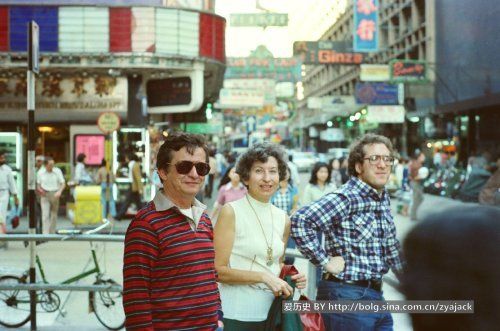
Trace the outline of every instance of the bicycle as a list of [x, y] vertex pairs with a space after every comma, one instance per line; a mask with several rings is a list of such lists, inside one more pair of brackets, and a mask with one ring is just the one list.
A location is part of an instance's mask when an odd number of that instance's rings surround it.
[[[122, 291], [118, 292], [112, 292], [105, 289], [103, 290], [89, 291], [89, 296], [90, 306], [100, 323], [110, 330], [118, 330], [124, 328], [125, 318], [122, 306]], [[0, 324], [6, 327], [13, 328], [19, 328], [30, 320], [30, 295], [28, 290], [0, 290]], [[92, 260], [94, 265], [92, 269], [85, 271], [59, 283], [60, 284], [69, 284], [74, 283], [92, 274], [96, 274], [96, 279], [93, 285], [103, 285], [114, 286], [119, 284], [112, 279], [105, 279], [98, 262], [95, 246], [93, 242], [90, 242]], [[52, 290], [38, 290], [36, 296], [36, 303], [40, 305], [44, 312], [54, 312], [60, 309], [62, 316], [66, 315], [60, 308], [61, 301], [59, 295]], [[28, 271], [21, 276], [7, 275], [0, 277], [0, 284], [6, 285], [23, 284], [28, 284]], [[37, 254], [36, 262], [41, 279], [41, 283], [48, 284], [39, 256]], [[90, 234], [98, 232], [111, 224], [106, 219], [104, 224], [92, 230], [84, 232], [84, 234]], [[59, 233], [74, 235], [81, 234], [80, 230], [59, 231]]]

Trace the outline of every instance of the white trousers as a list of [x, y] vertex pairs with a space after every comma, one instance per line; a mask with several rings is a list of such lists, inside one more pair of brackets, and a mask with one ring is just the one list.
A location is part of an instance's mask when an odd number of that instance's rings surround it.
[[46, 195], [41, 197], [42, 222], [42, 234], [54, 234], [56, 229], [56, 225], [57, 217], [59, 206], [59, 199], [54, 196], [55, 192], [46, 192]]
[[7, 190], [0, 190], [0, 224], [5, 224], [7, 215], [10, 192]]

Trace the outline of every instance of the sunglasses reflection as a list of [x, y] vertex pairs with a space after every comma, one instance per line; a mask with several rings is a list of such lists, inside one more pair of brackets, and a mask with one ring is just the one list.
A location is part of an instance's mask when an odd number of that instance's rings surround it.
[[174, 164], [174, 165], [178, 173], [184, 175], [190, 173], [193, 167], [194, 166], [198, 175], [201, 176], [206, 176], [210, 171], [210, 167], [208, 163], [202, 162], [182, 161], [180, 161]]

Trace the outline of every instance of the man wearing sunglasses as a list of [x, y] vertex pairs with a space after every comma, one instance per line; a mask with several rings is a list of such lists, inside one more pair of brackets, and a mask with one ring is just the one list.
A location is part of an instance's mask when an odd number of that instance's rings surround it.
[[154, 199], [138, 212], [128, 229], [125, 239], [124, 266], [124, 306], [127, 330], [167, 330], [188, 329], [215, 330], [220, 319], [220, 299], [216, 279], [214, 264], [213, 231], [212, 224], [206, 212], [206, 206], [194, 198], [203, 186], [205, 177], [211, 171], [208, 162], [208, 148], [202, 136], [179, 132], [170, 134], [160, 148], [157, 157], [157, 168], [163, 187], [156, 195]]
[[[402, 270], [402, 264], [400, 256], [400, 244], [396, 237], [396, 231], [391, 212], [388, 192], [384, 188], [389, 178], [394, 161], [392, 144], [387, 137], [367, 133], [352, 145], [348, 160], [348, 172], [351, 177], [341, 188], [302, 208], [291, 217], [292, 225], [292, 235], [300, 251], [315, 264], [323, 267], [323, 275], [318, 287], [317, 300], [384, 300], [382, 293], [382, 276], [392, 268], [398, 276]], [[364, 313], [332, 313], [323, 316], [327, 330], [392, 330], [393, 323], [391, 313], [368, 314]], [[321, 246], [317, 232], [325, 234], [325, 247]]]

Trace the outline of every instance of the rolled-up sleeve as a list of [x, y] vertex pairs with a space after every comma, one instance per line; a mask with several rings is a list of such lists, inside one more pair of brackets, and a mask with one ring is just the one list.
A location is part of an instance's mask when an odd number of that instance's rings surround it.
[[291, 218], [291, 234], [297, 245], [300, 252], [314, 264], [319, 266], [327, 263], [329, 259], [327, 252], [324, 250], [318, 237], [318, 232], [333, 231], [333, 226], [343, 217], [347, 217], [349, 212], [349, 201], [344, 195], [333, 193], [326, 195], [319, 200], [298, 210]]

